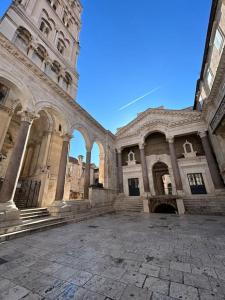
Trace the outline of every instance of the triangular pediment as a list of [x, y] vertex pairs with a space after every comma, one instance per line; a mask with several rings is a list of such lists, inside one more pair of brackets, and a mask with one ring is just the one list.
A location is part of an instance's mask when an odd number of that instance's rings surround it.
[[156, 109], [149, 109], [139, 114], [136, 118], [125, 126], [119, 129], [116, 134], [117, 137], [122, 138], [123, 136], [127, 136], [139, 133], [147, 128], [147, 129], [151, 130], [163, 128], [163, 129], [168, 128], [180, 126], [187, 124], [191, 124], [192, 123], [201, 121], [201, 115], [199, 112], [191, 110], [178, 110]]

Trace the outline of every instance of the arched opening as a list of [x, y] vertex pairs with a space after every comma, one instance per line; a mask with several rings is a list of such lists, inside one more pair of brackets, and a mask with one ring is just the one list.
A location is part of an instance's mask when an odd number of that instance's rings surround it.
[[68, 200], [77, 200], [84, 199], [84, 186], [85, 180], [86, 158], [86, 140], [84, 134], [79, 130], [75, 129], [73, 132], [71, 141], [70, 142], [70, 148], [68, 161], [66, 178], [65, 185], [64, 198]]
[[[31, 127], [29, 137], [27, 143], [22, 165], [16, 190], [14, 198], [14, 202], [19, 209], [32, 208], [40, 207], [42, 204], [38, 201], [40, 201], [40, 190], [44, 180], [43, 175], [46, 171], [46, 168], [48, 156], [49, 135], [50, 127], [50, 122], [48, 114], [43, 110], [39, 112], [39, 118], [34, 120]], [[9, 130], [10, 133], [10, 127]]]
[[164, 203], [160, 204], [155, 208], [155, 209], [154, 213], [165, 214], [176, 214], [177, 212], [177, 211], [172, 205]]
[[172, 194], [172, 184], [171, 179], [169, 173], [168, 167], [165, 163], [161, 162], [157, 162], [153, 167], [152, 169], [154, 184], [155, 194], [158, 195], [167, 195]]
[[104, 172], [105, 164], [105, 158], [104, 149], [101, 143], [96, 142], [93, 144], [92, 153], [92, 167], [91, 174], [93, 185], [100, 187], [104, 187], [104, 176], [105, 170]]
[[38, 45], [36, 49], [34, 51], [32, 56], [32, 60], [37, 64], [37, 66], [41, 67], [44, 61], [47, 56], [47, 52], [45, 48], [41, 45]]
[[160, 155], [165, 154], [170, 155], [168, 143], [164, 134], [160, 132], [153, 132], [149, 134], [148, 134], [145, 139], [145, 154], [146, 156], [155, 155]]
[[15, 37], [15, 38], [14, 42], [17, 47], [22, 51], [27, 54], [28, 54], [28, 49], [32, 39], [31, 33], [25, 28], [23, 27], [19, 27], [16, 32]]
[[59, 75], [61, 70], [61, 66], [57, 61], [53, 61], [53, 63], [47, 63], [45, 69], [45, 73], [50, 77], [57, 82], [59, 81]]

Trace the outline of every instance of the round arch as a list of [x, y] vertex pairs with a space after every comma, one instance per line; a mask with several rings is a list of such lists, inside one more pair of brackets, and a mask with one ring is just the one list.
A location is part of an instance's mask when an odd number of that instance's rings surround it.
[[[168, 165], [163, 162], [159, 161], [152, 166], [153, 181], [154, 183], [155, 194], [158, 195], [167, 195], [171, 193], [169, 193], [168, 184], [171, 184], [171, 182]], [[165, 179], [164, 181], [164, 177], [166, 177]]]
[[143, 136], [142, 134], [143, 141], [144, 143], [146, 139], [150, 136], [157, 133], [165, 136], [166, 139], [166, 132], [164, 130], [160, 129], [158, 130], [153, 130], [146, 132]]
[[26, 85], [11, 73], [7, 72], [6, 70], [0, 69], [0, 82], [2, 83], [11, 89], [11, 97], [12, 95], [14, 101], [18, 99], [22, 106], [22, 109], [25, 110], [35, 111], [35, 100], [31, 92]]
[[79, 131], [82, 135], [85, 141], [86, 146], [86, 150], [89, 151], [91, 151], [93, 144], [93, 139], [92, 139], [90, 134], [85, 126], [81, 124], [78, 123], [71, 126], [70, 132], [72, 133], [75, 130]]
[[176, 206], [171, 203], [161, 203], [157, 205], [153, 208], [153, 213], [166, 214], [175, 214], [177, 213], [177, 209]]
[[62, 133], [63, 134], [71, 134], [70, 129], [69, 121], [64, 117], [58, 107], [51, 103], [42, 101], [42, 102], [37, 103], [36, 107], [35, 108], [37, 112], [43, 111], [47, 114], [51, 124], [51, 128]]
[[[162, 121], [158, 122], [160, 123], [154, 124], [149, 124], [143, 128], [141, 128], [141, 132], [139, 132], [140, 134], [141, 139], [141, 143], [144, 143], [146, 138], [152, 134], [155, 133], [160, 133], [166, 136], [167, 134], [167, 126], [169, 126]], [[151, 128], [151, 130], [148, 129]]]

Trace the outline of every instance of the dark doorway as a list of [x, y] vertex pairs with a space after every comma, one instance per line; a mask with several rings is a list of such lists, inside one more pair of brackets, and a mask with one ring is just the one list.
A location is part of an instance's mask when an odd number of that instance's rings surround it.
[[137, 178], [130, 178], [132, 179], [128, 179], [129, 192], [129, 196], [140, 196], [139, 181], [139, 179]]
[[[167, 188], [165, 188], [163, 180], [163, 176], [168, 175], [169, 175], [168, 167], [165, 163], [159, 162], [157, 162], [153, 167], [152, 173], [153, 171], [154, 186], [156, 195], [164, 195], [168, 194], [167, 192]], [[170, 186], [170, 190], [172, 190], [172, 186]]]
[[157, 206], [154, 212], [156, 213], [167, 214], [176, 214], [176, 210], [172, 205], [166, 204], [161, 204]]
[[192, 195], [193, 194], [207, 194], [207, 193], [203, 178], [202, 173], [190, 173], [192, 174], [187, 174], [190, 187]]
[[14, 201], [17, 207], [17, 208], [21, 209], [34, 208], [38, 207], [38, 202], [39, 194], [41, 183], [41, 181], [24, 180], [20, 180], [18, 183], [14, 198]]

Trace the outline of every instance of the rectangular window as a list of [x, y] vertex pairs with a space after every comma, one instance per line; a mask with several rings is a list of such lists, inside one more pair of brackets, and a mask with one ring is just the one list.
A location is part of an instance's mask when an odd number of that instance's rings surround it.
[[224, 39], [222, 34], [220, 30], [218, 28], [215, 35], [215, 37], [214, 44], [217, 50], [220, 51], [221, 51], [223, 45]]
[[207, 72], [207, 78], [206, 76], [208, 86], [211, 88], [213, 80], [213, 75], [211, 70], [209, 68]]
[[202, 173], [190, 173], [188, 174], [187, 175], [189, 184], [191, 191], [192, 194], [207, 194], [207, 193], [203, 178]]

